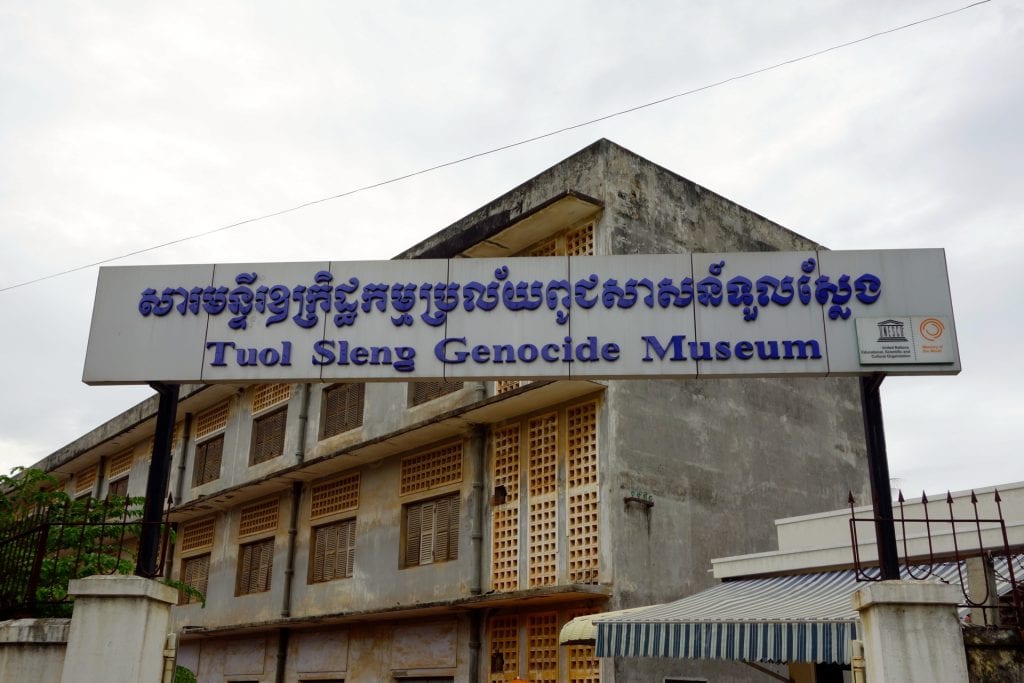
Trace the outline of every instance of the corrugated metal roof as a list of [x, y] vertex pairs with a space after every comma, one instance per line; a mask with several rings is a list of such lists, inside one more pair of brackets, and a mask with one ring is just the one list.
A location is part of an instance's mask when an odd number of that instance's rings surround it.
[[[857, 582], [853, 569], [829, 572], [725, 582], [695, 595], [673, 602], [612, 614], [591, 616], [596, 630], [596, 656], [601, 657], [658, 657], [737, 660], [780, 663], [794, 661], [847, 664], [850, 660], [850, 640], [856, 639], [859, 620], [852, 603], [852, 593], [866, 584]], [[959, 585], [957, 563], [937, 564], [930, 580]]]

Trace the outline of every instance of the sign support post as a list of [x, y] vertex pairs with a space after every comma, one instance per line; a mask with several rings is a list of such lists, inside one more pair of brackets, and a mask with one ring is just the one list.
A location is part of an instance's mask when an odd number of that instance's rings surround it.
[[157, 572], [157, 557], [159, 550], [163, 512], [167, 495], [174, 427], [180, 388], [179, 384], [153, 383], [149, 385], [159, 394], [159, 400], [152, 457], [148, 474], [146, 494], [135, 575], [153, 578]]
[[899, 565], [891, 490], [880, 395], [880, 386], [884, 378], [884, 374], [875, 374], [860, 377], [861, 398], [864, 421], [868, 466], [875, 525], [876, 544], [882, 580], [899, 580]]

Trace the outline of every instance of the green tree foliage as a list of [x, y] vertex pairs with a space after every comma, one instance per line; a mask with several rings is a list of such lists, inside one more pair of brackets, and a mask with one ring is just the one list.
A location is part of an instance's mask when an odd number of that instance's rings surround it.
[[196, 683], [197, 679], [195, 674], [188, 668], [179, 665], [175, 667], [173, 683]]
[[[18, 538], [23, 550], [0, 554], [0, 576], [23, 577], [23, 582], [5, 581], [2, 607], [8, 607], [19, 600], [31, 603], [32, 597], [24, 594], [36, 562], [40, 563], [34, 598], [39, 616], [68, 616], [72, 607], [67, 598], [68, 581], [96, 574], [131, 574], [134, 569], [136, 540], [140, 535], [143, 499], [112, 496], [104, 502], [90, 499], [73, 500], [60, 489], [58, 479], [40, 470], [17, 468], [9, 475], [0, 475], [0, 539]], [[38, 552], [45, 536], [45, 551], [40, 562]]]

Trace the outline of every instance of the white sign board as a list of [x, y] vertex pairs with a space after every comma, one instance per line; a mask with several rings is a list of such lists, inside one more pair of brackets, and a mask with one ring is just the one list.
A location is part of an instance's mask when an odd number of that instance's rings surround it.
[[83, 380], [91, 385], [167, 382], [231, 382], [520, 378], [605, 378], [897, 374], [956, 374], [960, 368], [944, 251], [921, 250], [777, 252], [570, 257], [108, 267], [100, 270]]

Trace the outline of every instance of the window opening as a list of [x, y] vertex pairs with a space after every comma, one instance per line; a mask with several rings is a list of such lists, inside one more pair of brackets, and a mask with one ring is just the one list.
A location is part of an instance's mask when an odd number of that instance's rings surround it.
[[403, 458], [401, 462], [400, 495], [407, 495], [461, 482], [463, 475], [463, 445], [461, 441]]
[[280, 505], [278, 499], [274, 498], [244, 507], [241, 511], [239, 525], [239, 536], [245, 536], [263, 532], [272, 532], [277, 530]]
[[313, 486], [311, 494], [311, 509], [310, 514], [311, 520], [342, 512], [356, 509], [359, 504], [360, 476], [358, 472], [317, 484]]
[[287, 406], [252, 420], [253, 421], [252, 442], [250, 453], [250, 465], [260, 464], [283, 454], [284, 450], [285, 433], [287, 418]]
[[458, 549], [460, 497], [456, 494], [419, 503], [412, 504], [405, 506], [405, 519], [406, 537], [404, 566], [408, 567], [458, 559]]
[[193, 467], [193, 487], [219, 479], [222, 462], [224, 442], [224, 435], [221, 434], [196, 445]]
[[528, 665], [529, 680], [556, 683], [558, 671], [558, 636], [557, 613], [530, 614], [527, 619]]
[[320, 438], [324, 439], [362, 426], [363, 420], [365, 389], [365, 383], [344, 383], [334, 385], [324, 390], [322, 400], [323, 405]]
[[313, 531], [313, 555], [310, 576], [310, 583], [318, 583], [352, 576], [355, 552], [355, 520], [352, 519], [317, 527]]
[[269, 591], [272, 573], [274, 546], [274, 538], [269, 538], [258, 541], [241, 545], [239, 549], [239, 564], [236, 588], [236, 595], [245, 595]]
[[[205, 554], [182, 559], [181, 581], [185, 585], [200, 592], [205, 596], [207, 592], [211, 554]], [[182, 605], [199, 602], [200, 598], [180, 590], [178, 604]]]
[[465, 383], [458, 381], [429, 380], [425, 381], [410, 382], [409, 386], [408, 403], [410, 407], [420, 405], [429, 401], [462, 389]]

